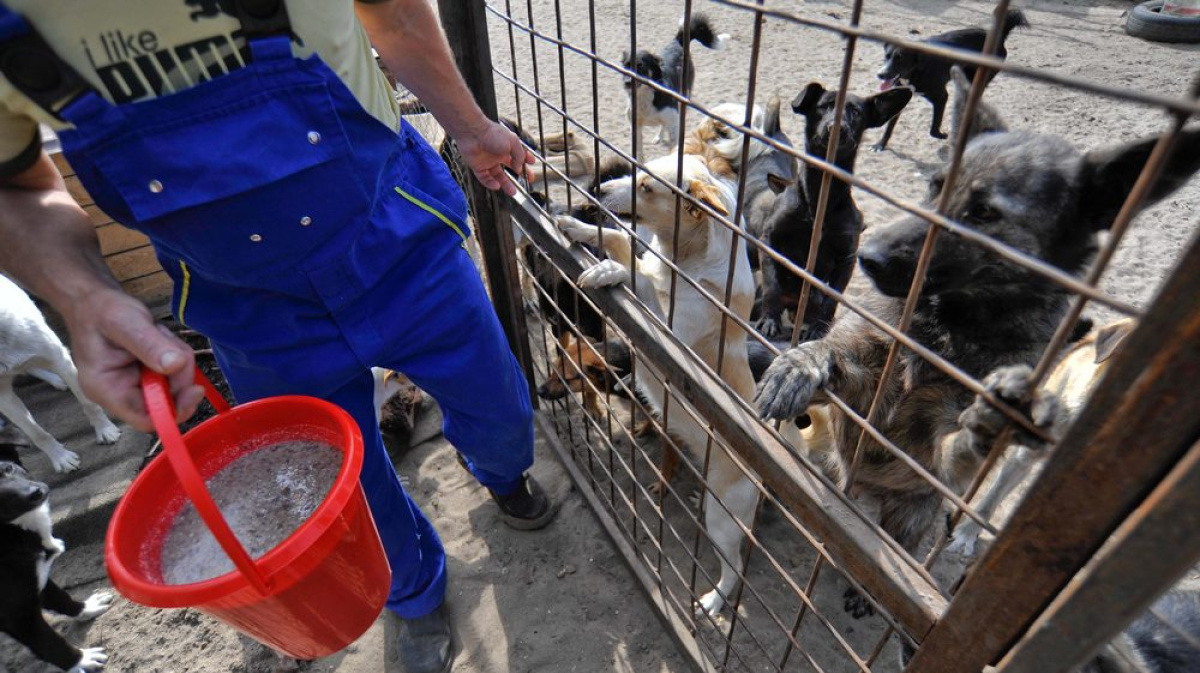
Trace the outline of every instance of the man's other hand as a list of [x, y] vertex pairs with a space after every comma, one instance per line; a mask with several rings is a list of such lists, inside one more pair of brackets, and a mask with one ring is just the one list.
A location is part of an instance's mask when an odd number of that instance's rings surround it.
[[154, 428], [145, 408], [140, 381], [140, 366], [145, 366], [168, 377], [177, 412], [177, 421], [181, 422], [192, 416], [203, 397], [203, 388], [194, 382], [194, 355], [190, 347], [161, 325], [157, 325], [148, 309], [138, 300], [117, 289], [105, 287], [78, 299], [65, 315], [72, 340], [72, 347], [81, 385], [86, 395], [111, 413], [143, 432], [153, 432]]

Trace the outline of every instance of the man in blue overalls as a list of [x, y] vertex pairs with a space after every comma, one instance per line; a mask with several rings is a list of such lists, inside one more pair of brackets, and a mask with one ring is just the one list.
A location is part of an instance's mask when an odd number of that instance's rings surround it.
[[458, 74], [435, 16], [424, 0], [392, 0], [352, 3], [348, 0], [97, 0], [65, 6], [68, 0], [0, 0], [0, 266], [61, 311], [68, 324], [84, 389], [95, 401], [140, 430], [150, 431], [137, 383], [140, 364], [169, 375], [181, 420], [193, 413], [201, 398], [187, 347], [154, 323], [146, 307], [123, 293], [104, 263], [88, 215], [75, 203], [39, 142], [35, 121], [57, 129], [65, 154], [96, 203], [115, 220], [149, 235], [162, 266], [175, 282], [173, 309], [178, 320], [206, 335], [239, 402], [289, 392], [319, 396], [342, 406], [358, 420], [368, 447], [361, 479], [393, 569], [389, 608], [401, 618], [399, 651], [407, 672], [448, 671], [453, 656], [448, 625], [441, 610], [446, 581], [443, 549], [433, 528], [403, 490], [384, 450], [374, 416], [372, 365], [400, 370], [440, 402], [447, 434], [469, 469], [492, 493], [507, 524], [528, 530], [548, 524], [555, 510], [526, 471], [533, 459], [529, 392], [465, 248], [467, 203], [437, 154], [399, 116], [370, 55], [369, 37], [389, 69], [435, 113], [485, 187], [513, 191], [504, 167], [520, 173], [531, 158], [515, 136], [482, 115]]

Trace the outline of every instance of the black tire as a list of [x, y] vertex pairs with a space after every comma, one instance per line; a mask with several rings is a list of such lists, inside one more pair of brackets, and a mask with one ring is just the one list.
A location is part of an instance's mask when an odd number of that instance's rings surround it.
[[1160, 14], [1165, 0], [1149, 0], [1134, 7], [1128, 16], [1126, 24], [1126, 32], [1132, 36], [1158, 42], [1195, 43], [1200, 42], [1200, 17], [1178, 17]]

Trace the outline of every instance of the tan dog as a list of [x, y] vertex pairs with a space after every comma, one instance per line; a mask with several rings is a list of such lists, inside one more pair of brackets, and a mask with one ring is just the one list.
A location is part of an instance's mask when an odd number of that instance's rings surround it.
[[[732, 256], [735, 265], [729, 305], [734, 314], [748, 320], [755, 289], [746, 254], [731, 255], [735, 235], [696, 203], [684, 201], [677, 248], [673, 249], [676, 195], [651, 175], [641, 172], [635, 180], [626, 176], [599, 185], [599, 198], [605, 206], [618, 215], [629, 215], [636, 190], [638, 224], [653, 235], [649, 246], [678, 267], [712, 295], [723, 296]], [[753, 483], [721, 448], [714, 448], [708, 465], [705, 525], [721, 558], [722, 575], [716, 588], [699, 599], [699, 607], [711, 615], [718, 614], [737, 584], [741, 565], [742, 524], [749, 527], [758, 495]], [[710, 367], [717, 371], [718, 350], [724, 348], [724, 358], [718, 374], [743, 398], [750, 401], [755, 387], [746, 352], [746, 332], [732, 323], [721, 340], [722, 313], [689, 283], [680, 281], [675, 290], [673, 333]], [[681, 175], [677, 174], [678, 157], [671, 155], [647, 163], [648, 170], [669, 182], [683, 185], [690, 197], [725, 217], [735, 209], [734, 194], [727, 184], [716, 176], [701, 156], [684, 155]], [[603, 236], [603, 247], [610, 258], [584, 271], [578, 281], [582, 288], [609, 287], [629, 281], [633, 255], [627, 236]], [[657, 255], [645, 254], [637, 264], [639, 299], [662, 318], [671, 299], [671, 270]], [[706, 431], [683, 400], [673, 399], [668, 430], [694, 449], [706, 446]], [[558, 218], [559, 229], [573, 241], [599, 246], [602, 241], [597, 228], [566, 216]], [[668, 395], [656, 378], [648, 375], [639, 380], [641, 389], [656, 410], [661, 411]]]
[[[1085, 336], [1065, 352], [1042, 386], [1042, 394], [1055, 397], [1058, 404], [1058, 416], [1054, 427], [1065, 428], [1073, 421], [1085, 404], [1096, 384], [1107, 370], [1111, 358], [1136, 326], [1134, 319], [1124, 319], [1105, 326]], [[1008, 452], [989, 487], [979, 493], [973, 506], [981, 516], [991, 519], [997, 508], [1024, 479], [1045, 454], [1035, 452], [1023, 446], [1015, 445], [1008, 447]], [[947, 550], [970, 558], [975, 555], [977, 540], [983, 528], [973, 519], [965, 518], [953, 532], [953, 540]]]
[[579, 139], [573, 131], [545, 135], [542, 148], [547, 166], [539, 162], [527, 168], [527, 177], [530, 187], [535, 190], [542, 189], [543, 184], [557, 184], [563, 182], [568, 178], [574, 180], [578, 178], [586, 178], [586, 182], [595, 181], [595, 157], [589, 144]]

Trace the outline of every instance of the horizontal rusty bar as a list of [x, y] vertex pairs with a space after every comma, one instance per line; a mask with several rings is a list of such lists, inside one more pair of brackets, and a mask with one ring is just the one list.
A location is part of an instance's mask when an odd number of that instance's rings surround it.
[[1112, 360], [1110, 368], [987, 555], [965, 581], [940, 623], [932, 630], [906, 670], [910, 673], [976, 673], [998, 661], [1168, 471], [1180, 460], [1200, 434], [1200, 395], [1194, 393], [1200, 370], [1200, 244], [1197, 235], [1139, 325]]
[[1106, 642], [1151, 605], [1159, 594], [1167, 590], [1200, 559], [1200, 445], [1199, 441], [1137, 510], [1121, 526], [1107, 543], [1036, 622], [1022, 640], [997, 669], [999, 673], [1069, 673], [1089, 658]]
[[[724, 387], [719, 378], [659, 324], [648, 319], [634, 298], [623, 292], [585, 290], [585, 294], [616, 324], [639, 352], [666, 374], [690, 404], [712, 424], [732, 450], [776, 493], [778, 498], [820, 538], [844, 572], [855, 577], [916, 641], [931, 629], [947, 605], [935, 583], [912, 558], [890, 545], [878, 529], [856, 512], [840, 492], [817, 474], [815, 467], [802, 465], [787, 446], [765, 429], [744, 403]], [[575, 276], [584, 269], [580, 261], [557, 240], [552, 224], [526, 204], [513, 202], [510, 210], [536, 242], [560, 268]]]

